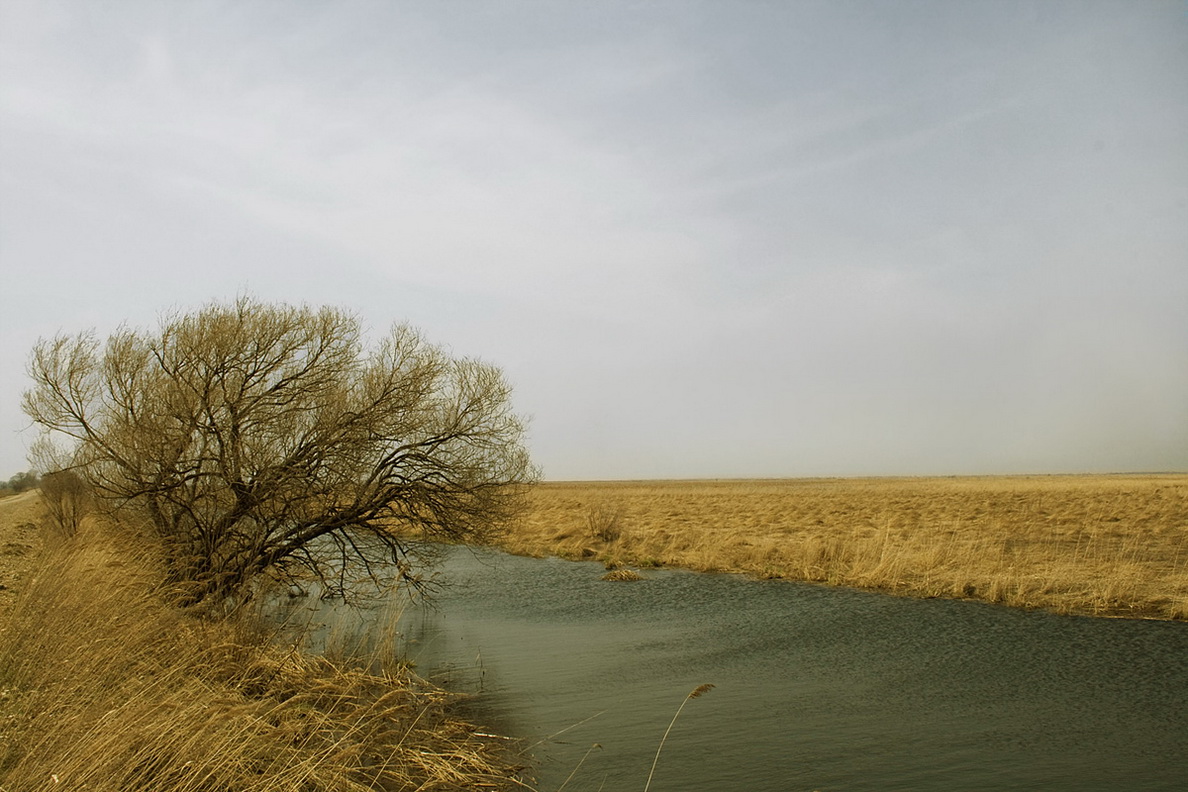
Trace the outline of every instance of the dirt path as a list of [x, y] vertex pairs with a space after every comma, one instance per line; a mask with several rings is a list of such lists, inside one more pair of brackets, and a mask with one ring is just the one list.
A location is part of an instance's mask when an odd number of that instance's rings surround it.
[[34, 490], [0, 499], [0, 617], [4, 614], [15, 600], [24, 582], [28, 579], [37, 554], [41, 547], [41, 526], [45, 520], [44, 508], [38, 491]]

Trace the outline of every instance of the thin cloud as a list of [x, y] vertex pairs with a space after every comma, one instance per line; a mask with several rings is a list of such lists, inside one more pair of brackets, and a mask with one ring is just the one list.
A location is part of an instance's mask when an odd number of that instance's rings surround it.
[[265, 299], [347, 304], [377, 331], [406, 318], [461, 354], [477, 354], [505, 367], [532, 422], [533, 448], [549, 477], [800, 475], [1188, 468], [1188, 269], [1188, 157], [1179, 132], [1188, 124], [1188, 60], [1167, 7], [1086, 3], [1077, 7], [969, 4], [493, 4], [468, 9], [438, 3], [305, 5], [5, 4], [0, 59], [0, 257], [5, 268], [0, 406], [4, 465], [23, 467], [18, 405], [24, 356], [37, 336], [89, 325], [151, 324], [159, 311], [251, 291]]

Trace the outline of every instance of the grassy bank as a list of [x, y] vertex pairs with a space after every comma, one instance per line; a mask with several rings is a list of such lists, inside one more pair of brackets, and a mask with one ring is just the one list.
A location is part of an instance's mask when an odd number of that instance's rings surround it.
[[[48, 538], [36, 557], [22, 556], [28, 566], [16, 592], [0, 613], [0, 790], [158, 790], [164, 792], [245, 792], [257, 790], [460, 790], [520, 788], [493, 741], [452, 716], [451, 698], [391, 659], [370, 671], [281, 647], [245, 621], [214, 623], [187, 617], [166, 606], [152, 593], [159, 578], [152, 554], [122, 532], [92, 521], [74, 538]], [[15, 511], [0, 504], [0, 521]]]
[[502, 545], [513, 553], [601, 559], [611, 564], [679, 566], [696, 570], [730, 571], [883, 590], [917, 596], [975, 598], [1003, 604], [1100, 615], [1188, 619], [1188, 474], [1151, 475], [563, 483], [544, 483], [535, 489], [529, 515]]

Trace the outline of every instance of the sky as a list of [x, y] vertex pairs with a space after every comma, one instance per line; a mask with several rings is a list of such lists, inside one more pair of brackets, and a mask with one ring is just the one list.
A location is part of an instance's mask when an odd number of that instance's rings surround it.
[[103, 337], [122, 324], [153, 329], [163, 314], [249, 293], [264, 301], [343, 306], [359, 314], [372, 339], [407, 321], [457, 355], [479, 357], [504, 369], [529, 428], [529, 448], [547, 480], [1188, 471], [1188, 2], [1038, 2], [520, 2], [163, 2], [0, 0], [0, 478], [24, 469], [35, 432], [19, 407], [29, 352], [38, 338], [93, 329]]

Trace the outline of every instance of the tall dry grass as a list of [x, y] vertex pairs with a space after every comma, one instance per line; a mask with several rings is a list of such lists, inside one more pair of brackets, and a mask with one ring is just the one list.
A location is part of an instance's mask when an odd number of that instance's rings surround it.
[[451, 698], [398, 663], [386, 662], [370, 671], [278, 646], [249, 621], [211, 622], [190, 618], [164, 605], [153, 592], [160, 578], [153, 554], [121, 532], [88, 517], [76, 536], [51, 539], [14, 605], [0, 617], [0, 791], [11, 792], [42, 790], [158, 790], [165, 792], [416, 790], [508, 789], [522, 787], [494, 744], [452, 714]]
[[[515, 553], [601, 559], [611, 564], [665, 565], [830, 583], [923, 596], [975, 598], [1008, 605], [1101, 615], [1188, 619], [1188, 474], [1157, 475], [973, 477], [951, 478], [559, 483], [537, 485], [529, 513], [520, 526], [503, 540], [503, 547]], [[594, 530], [608, 513], [616, 516], [614, 533]]]

